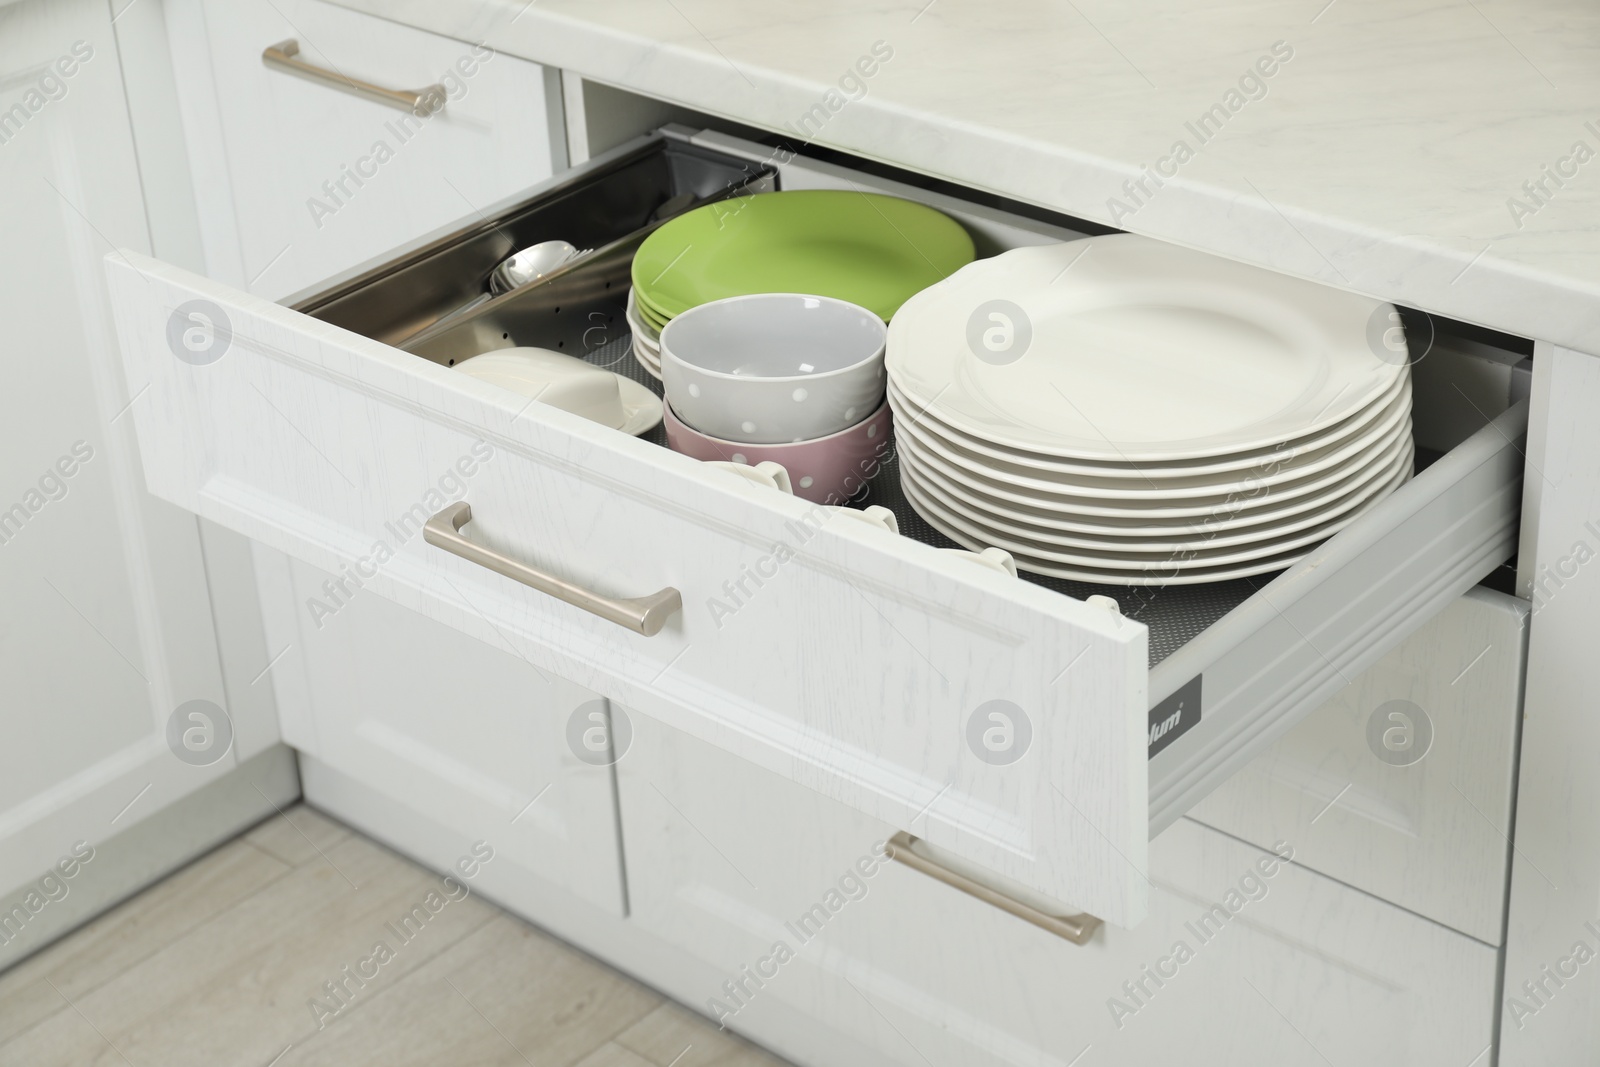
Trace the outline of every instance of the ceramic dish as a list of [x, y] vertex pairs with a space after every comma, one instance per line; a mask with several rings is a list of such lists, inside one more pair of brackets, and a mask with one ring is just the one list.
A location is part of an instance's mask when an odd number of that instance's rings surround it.
[[638, 307], [636, 292], [630, 288], [626, 301], [625, 314], [626, 321], [635, 332], [643, 335], [653, 344], [659, 344], [659, 331], [647, 328]]
[[634, 292], [630, 287], [625, 312], [625, 319], [631, 334], [630, 349], [636, 360], [648, 373], [658, 380], [662, 378], [662, 370], [660, 360], [659, 335], [645, 327], [639, 320]]
[[1182, 570], [1245, 565], [1264, 559], [1280, 559], [1297, 550], [1304, 550], [1329, 538], [1368, 511], [1409, 477], [1408, 472], [1393, 476], [1382, 492], [1348, 513], [1308, 529], [1250, 546], [1214, 547], [1202, 539], [1175, 550], [1148, 554], [1065, 550], [1055, 545], [1007, 536], [965, 520], [943, 508], [920, 486], [912, 486], [921, 501], [918, 510], [924, 518], [947, 535], [954, 529], [985, 544], [997, 546], [1020, 557], [1051, 565], [1087, 568], [1111, 573], [1148, 571], [1153, 565]]
[[1148, 539], [1170, 541], [1217, 535], [1232, 531], [1250, 531], [1255, 535], [1320, 515], [1367, 491], [1400, 461], [1398, 454], [1389, 465], [1375, 468], [1356, 479], [1328, 490], [1326, 494], [1285, 502], [1250, 500], [1235, 508], [1231, 505], [1173, 517], [1145, 514], [1126, 517], [1076, 514], [1065, 509], [1047, 510], [997, 500], [957, 484], [920, 464], [916, 458], [902, 450], [899, 455], [902, 471], [910, 471], [922, 485], [937, 488], [942, 499], [953, 499], [977, 515], [986, 516], [997, 525], [1017, 524], [1025, 528], [1057, 531], [1063, 536], [1081, 535], [1101, 539]]
[[651, 355], [645, 347], [641, 345], [636, 337], [631, 347], [635, 359], [646, 372], [659, 381], [662, 377], [662, 370], [658, 361], [658, 357]]
[[757, 464], [767, 460], [780, 464], [789, 472], [793, 494], [816, 503], [841, 504], [859, 495], [891, 451], [891, 413], [886, 403], [859, 424], [822, 439], [791, 443], [755, 445], [719, 439], [700, 433], [679, 420], [668, 402], [664, 417], [668, 443], [674, 450], [702, 460]]
[[899, 534], [898, 519], [892, 511], [879, 505], [873, 505], [860, 510], [846, 506], [829, 505], [828, 510], [831, 517], [841, 518], [873, 527], [895, 535]]
[[888, 342], [888, 374], [908, 399], [933, 408], [942, 424], [997, 445], [1066, 459], [1150, 463], [1224, 456], [1274, 446], [1336, 425], [1365, 409], [1407, 371], [1403, 363], [1379, 357], [1368, 347], [1367, 328], [1388, 304], [1135, 235], [1121, 234], [1016, 250], [972, 264], [908, 301], [893, 321]]
[[667, 321], [698, 305], [732, 296], [778, 292], [814, 293], [860, 304], [887, 321], [911, 295], [939, 281], [973, 259], [973, 240], [956, 220], [921, 204], [880, 194], [840, 190], [802, 190], [759, 194], [740, 198], [732, 211], [727, 203], [710, 204], [686, 213], [662, 225], [643, 242], [633, 261], [632, 275], [647, 322], [652, 314]]
[[1258, 468], [1309, 465], [1337, 452], [1344, 459], [1369, 446], [1375, 424], [1393, 415], [1403, 403], [1409, 411], [1411, 392], [1410, 375], [1404, 375], [1367, 408], [1328, 430], [1263, 449], [1250, 450], [1219, 458], [1146, 464], [1140, 463], [1064, 460], [1037, 453], [1006, 448], [964, 433], [940, 422], [936, 412], [909, 399], [892, 381], [887, 382], [889, 395], [894, 399], [902, 421], [911, 420], [937, 434], [939, 439], [999, 471], [1010, 470], [1036, 477], [1151, 479], [1214, 477]]
[[1103, 494], [1090, 489], [1057, 485], [1039, 490], [962, 467], [921, 446], [917, 427], [905, 427], [900, 433], [901, 450], [954, 482], [991, 498], [1048, 510], [1055, 509], [1081, 515], [1102, 515], [1112, 517], [1154, 516], [1172, 518], [1237, 510], [1245, 506], [1281, 503], [1319, 494], [1341, 487], [1372, 472], [1410, 441], [1409, 422], [1394, 428], [1379, 450], [1357, 464], [1264, 489], [1245, 484], [1223, 492], [1200, 494], [1165, 494], [1158, 491]]
[[696, 306], [673, 320], [661, 334], [661, 361], [666, 392], [679, 419], [711, 437], [751, 444], [798, 442], [826, 437], [855, 424], [882, 403], [884, 322], [867, 309], [841, 300], [812, 295], [772, 293], [730, 298]]
[[1291, 547], [1290, 538], [1306, 538], [1302, 543], [1322, 539], [1410, 478], [1415, 456], [1409, 447], [1387, 466], [1377, 480], [1345, 496], [1334, 506], [1313, 511], [1284, 523], [1230, 531], [1216, 529], [1202, 519], [1186, 530], [1170, 531], [1165, 538], [1099, 538], [1064, 533], [1051, 527], [1031, 527], [1001, 520], [990, 513], [963, 504], [954, 495], [943, 492], [912, 465], [902, 466], [902, 477], [913, 481], [921, 495], [951, 521], [968, 523], [973, 531], [981, 530], [1006, 548], [1017, 547], [1038, 558], [1053, 559], [1052, 552], [1068, 553], [1060, 558], [1063, 563], [1118, 559], [1146, 560], [1153, 555], [1183, 556], [1200, 564], [1223, 561], [1212, 558], [1223, 553], [1238, 553], [1241, 559]]
[[1018, 575], [1018, 568], [1011, 554], [1000, 548], [990, 547], [977, 552], [965, 549], [942, 549], [938, 550], [1015, 579]]
[[993, 461], [958, 449], [940, 439], [925, 420], [901, 419], [903, 447], [919, 451], [981, 481], [998, 484], [1024, 494], [1088, 498], [1104, 502], [1178, 501], [1246, 494], [1256, 497], [1276, 496], [1325, 478], [1337, 478], [1357, 471], [1371, 462], [1399, 436], [1408, 436], [1411, 429], [1409, 395], [1362, 439], [1358, 448], [1320, 458], [1304, 466], [1290, 464], [1263, 466], [1225, 473], [1216, 479], [1199, 477], [1157, 479], [1140, 475], [1116, 479], [1058, 475], [1023, 467], [1003, 467]]
[[792, 486], [786, 469], [780, 464], [770, 461], [762, 461], [753, 465], [726, 461], [707, 461], [707, 466], [727, 471], [751, 483], [792, 495]]
[[636, 316], [641, 323], [647, 327], [651, 335], [658, 337], [660, 333], [670, 321], [670, 317], [660, 315], [653, 310], [641, 305], [636, 308]]
[[[1179, 561], [1167, 560], [1151, 564], [1146, 570], [1128, 571], [1074, 567], [1032, 558], [1022, 553], [1011, 553], [1019, 570], [1034, 574], [1096, 584], [1136, 587], [1193, 585], [1225, 581], [1280, 571], [1303, 559], [1310, 550], [1297, 549], [1282, 556], [1234, 566], [1208, 567], [1186, 566]], [[982, 540], [953, 529], [940, 529], [946, 537], [971, 550], [978, 551], [990, 546]], [[905, 486], [907, 500], [926, 518], [925, 506], [914, 486]]]
[[456, 364], [454, 370], [632, 435], [643, 434], [662, 422], [663, 403], [646, 387], [614, 373], [558, 352], [536, 348], [511, 348], [484, 353]]

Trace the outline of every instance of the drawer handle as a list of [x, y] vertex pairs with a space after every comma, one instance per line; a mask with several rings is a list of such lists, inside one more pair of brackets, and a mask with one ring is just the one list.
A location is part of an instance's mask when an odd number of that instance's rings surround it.
[[349, 77], [338, 72], [313, 65], [299, 58], [300, 48], [297, 40], [290, 39], [263, 49], [262, 60], [265, 65], [363, 98], [411, 112], [420, 117], [426, 117], [442, 109], [446, 99], [446, 91], [442, 85], [434, 84], [418, 90], [394, 90]]
[[458, 501], [431, 517], [423, 528], [426, 542], [577, 607], [646, 636], [653, 636], [661, 630], [669, 617], [682, 608], [680, 591], [669, 587], [648, 596], [629, 599], [610, 598], [582, 588], [471, 541], [458, 531], [472, 519], [470, 504]]
[[889, 855], [893, 859], [987, 903], [1078, 945], [1085, 945], [1102, 925], [1102, 920], [1089, 914], [1062, 916], [1049, 914], [940, 864], [913, 850], [916, 838], [906, 832], [898, 832], [889, 840]]

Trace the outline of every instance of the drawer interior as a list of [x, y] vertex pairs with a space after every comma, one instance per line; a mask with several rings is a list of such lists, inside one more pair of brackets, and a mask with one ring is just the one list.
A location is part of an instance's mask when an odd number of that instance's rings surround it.
[[[536, 346], [570, 353], [645, 385], [659, 396], [663, 387], [633, 358], [624, 310], [633, 254], [654, 211], [675, 197], [731, 197], [769, 189], [817, 186], [816, 175], [801, 159], [775, 166], [776, 153], [745, 158], [694, 143], [691, 138], [671, 130], [647, 138], [580, 181], [511, 206], [464, 229], [298, 303], [295, 309], [446, 366], [498, 347]], [[1108, 586], [1024, 573], [1023, 579], [1080, 600], [1098, 594], [1116, 599], [1124, 615], [1149, 628], [1149, 665], [1152, 669], [1273, 581], [1277, 573], [1198, 585], [1145, 588]], [[513, 250], [543, 240], [561, 239], [596, 252], [540, 284], [515, 291], [450, 319], [449, 315], [483, 291], [482, 279]], [[942, 549], [961, 547], [923, 520], [901, 492], [897, 459], [892, 455], [853, 505], [883, 505], [896, 513], [902, 535]], [[1043, 239], [1074, 235], [1069, 225], [1049, 226], [1014, 214], [1005, 220]], [[1449, 370], [1416, 382], [1418, 407], [1429, 403], [1428, 383], [1436, 394], [1455, 387]], [[1005, 236], [976, 233], [980, 257], [1012, 248]], [[1418, 471], [1437, 460], [1445, 443], [1418, 438]], [[1481, 359], [1487, 346], [1480, 340], [1457, 345], [1436, 338], [1436, 349], [1448, 359], [1467, 347]], [[1467, 421], [1482, 424], [1502, 410], [1480, 396]], [[854, 174], [852, 184], [904, 194], [904, 187]], [[665, 430], [659, 426], [643, 438], [666, 448]], [[1502, 362], [1513, 363], [1521, 354], [1502, 349]]]
[[[1153, 836], [1467, 589], [1503, 568], [1515, 549], [1528, 404], [1517, 400], [1531, 345], [1420, 316], [1430, 334], [1426, 359], [1412, 368], [1418, 477], [1285, 572], [1210, 584], [1129, 589], [1032, 576], [1027, 581], [1071, 597], [1109, 596], [1148, 630], [1150, 717], [1157, 723], [1198, 692], [1194, 728], [1150, 756], [1150, 827]], [[294, 305], [293, 309], [447, 366], [479, 353], [518, 345], [565, 351], [661, 390], [632, 356], [624, 310], [633, 254], [661, 205], [780, 188], [856, 188], [919, 199], [956, 217], [972, 231], [980, 255], [1086, 235], [1067, 218], [1042, 222], [1039, 212], [971, 202], [835, 162], [820, 161], [717, 134], [668, 127], [621, 146], [522, 198], [480, 214], [461, 227], [336, 283]], [[595, 251], [535, 284], [460, 310], [483, 291], [484, 280], [499, 261], [518, 247], [558, 238]], [[907, 505], [892, 457], [854, 504], [878, 503], [896, 511], [903, 535], [940, 548], [955, 546]], [[665, 446], [660, 428], [645, 439]]]
[[[651, 138], [576, 181], [557, 180], [556, 188], [486, 210], [473, 224], [355, 274], [292, 304], [297, 310], [387, 344], [407, 347], [439, 362], [515, 344], [581, 351], [586, 331], [610, 318], [625, 326], [622, 311], [635, 239], [658, 211], [673, 200], [699, 202], [772, 187], [771, 170], [675, 139]], [[484, 291], [489, 271], [518, 249], [554, 238], [597, 252], [543, 294], [553, 298], [530, 302], [517, 292], [483, 307], [478, 315], [459, 317], [465, 330], [430, 347], [415, 348], [415, 342]]]

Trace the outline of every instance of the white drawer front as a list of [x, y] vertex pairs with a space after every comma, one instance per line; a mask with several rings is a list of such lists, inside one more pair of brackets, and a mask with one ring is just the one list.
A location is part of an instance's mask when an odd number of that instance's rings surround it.
[[[390, 347], [143, 257], [114, 255], [107, 265], [130, 382], [148, 386], [133, 406], [153, 493], [497, 646], [509, 647], [541, 667], [886, 821], [905, 826], [921, 813], [929, 841], [1114, 923], [1135, 924], [1144, 914], [1147, 825], [1145, 628], [1097, 608], [853, 522], [826, 522], [825, 512], [669, 451], [518, 397]], [[472, 503], [471, 537], [573, 582], [618, 597], [678, 588], [684, 604], [657, 636], [645, 637], [425, 544], [421, 521], [460, 498]], [[974, 743], [993, 700], [1029, 723], [1024, 757], [1002, 766]], [[194, 306], [227, 320], [220, 359], [179, 359], [169, 335]], [[321, 611], [337, 614], [339, 598], [329, 595]]]
[[568, 741], [571, 722], [605, 710], [596, 694], [536, 668], [516, 656], [410, 612], [372, 591], [356, 594], [333, 616], [315, 619], [308, 606], [324, 598], [336, 577], [257, 545], [255, 552], [269, 643], [276, 657], [270, 675], [281, 709], [284, 741], [343, 774], [469, 839], [488, 839], [500, 853], [537, 876], [620, 916], [625, 910], [612, 776], [604, 757]]
[[[213, 273], [256, 294], [275, 299], [299, 290], [554, 174], [564, 159], [555, 74], [527, 61], [314, 0], [203, 0], [210, 57], [183, 54], [178, 62], [193, 68], [208, 62], [215, 100], [189, 100], [209, 151], [223, 157], [201, 161], [201, 168], [224, 164], [231, 204], [219, 203], [220, 182], [201, 180], [202, 203], [234, 226], [236, 241], [213, 240], [207, 250]], [[441, 85], [447, 95], [442, 109], [423, 117], [264, 65], [263, 49], [287, 40], [297, 40], [304, 64], [400, 91]], [[220, 235], [218, 219], [210, 218], [209, 233]]]
[[1277, 839], [1296, 842], [1297, 861], [1492, 944], [1500, 944], [1504, 911], [1528, 605], [1509, 596], [1477, 588], [1450, 606], [1193, 809], [1191, 817], [1267, 848]]
[[[1495, 1014], [1496, 952], [1488, 946], [1187, 820], [1180, 820], [1151, 845], [1151, 915], [1136, 931], [1102, 928], [1087, 945], [1076, 946], [893, 861], [876, 861], [873, 846], [893, 830], [687, 738], [658, 728], [638, 734], [633, 752], [618, 767], [632, 921], [716, 966], [729, 983], [702, 989], [693, 1006], [760, 1040], [774, 1004], [795, 1008], [876, 1051], [873, 1064], [944, 1067], [1094, 1064], [1133, 1067], [1165, 1063], [1453, 1067], [1487, 1062]], [[737, 800], [760, 795], [759, 811]]]

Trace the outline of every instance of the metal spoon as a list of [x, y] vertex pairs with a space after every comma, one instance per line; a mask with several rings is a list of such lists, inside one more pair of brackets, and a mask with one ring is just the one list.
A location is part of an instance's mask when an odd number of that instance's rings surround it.
[[564, 240], [551, 240], [538, 243], [518, 251], [498, 265], [489, 277], [490, 291], [498, 295], [535, 281], [575, 258], [586, 253]]

